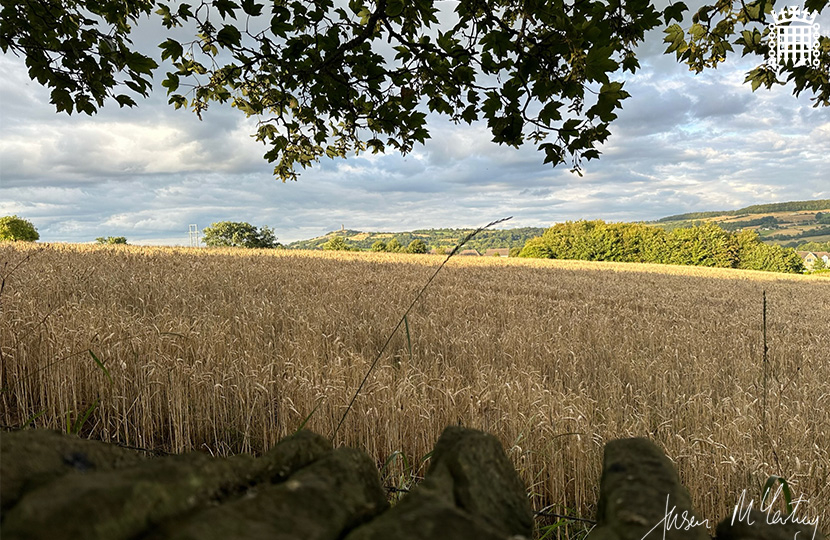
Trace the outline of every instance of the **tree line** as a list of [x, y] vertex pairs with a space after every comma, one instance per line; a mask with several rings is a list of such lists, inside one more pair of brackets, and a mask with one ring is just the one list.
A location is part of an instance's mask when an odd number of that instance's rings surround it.
[[[450, 251], [462, 238], [467, 236], [474, 229], [434, 228], [391, 233], [375, 232], [365, 232], [349, 229], [334, 231], [323, 237], [293, 242], [285, 246], [291, 249], [319, 249], [334, 236], [342, 236], [351, 248], [377, 251], [375, 244], [379, 242], [407, 248], [414, 240], [420, 240], [431, 249]], [[545, 227], [524, 227], [520, 228], [482, 231], [466, 243], [466, 247], [484, 253], [487, 249], [523, 246], [528, 240], [544, 233]]]
[[541, 236], [528, 241], [520, 253], [521, 257], [671, 264], [745, 269], [797, 273], [804, 272], [803, 261], [793, 249], [764, 244], [755, 231], [745, 229], [739, 232], [727, 231], [713, 223], [706, 223], [696, 226], [666, 231], [660, 228], [639, 223], [607, 223], [601, 220], [586, 221], [582, 220], [562, 223], [550, 228]]
[[[765, 244], [754, 230], [728, 231], [711, 222], [669, 231], [641, 223], [607, 223], [601, 220], [579, 220], [557, 224], [545, 231], [542, 235], [529, 239], [521, 250], [514, 247], [509, 256], [600, 261], [653, 263], [747, 269], [779, 272], [800, 273], [806, 271], [802, 260], [792, 247]], [[205, 244], [212, 247], [282, 248], [272, 229], [266, 226], [256, 227], [246, 222], [215, 222], [203, 230]], [[23, 240], [36, 241], [39, 235], [31, 223], [17, 216], [0, 217], [0, 240]], [[375, 252], [428, 253], [429, 247], [421, 238], [415, 238], [405, 245], [395, 237], [387, 242], [376, 240], [369, 250]], [[323, 250], [338, 251], [362, 251], [341, 235], [335, 235], [320, 246]], [[798, 249], [813, 251], [830, 251], [830, 242], [799, 244]], [[127, 244], [125, 237], [99, 237], [95, 241], [100, 244]]]

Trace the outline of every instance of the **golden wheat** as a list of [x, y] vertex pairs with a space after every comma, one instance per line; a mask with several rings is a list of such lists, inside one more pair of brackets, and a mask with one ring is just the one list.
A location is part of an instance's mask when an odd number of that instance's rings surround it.
[[[428, 453], [443, 427], [456, 422], [498, 435], [531, 490], [534, 505], [558, 504], [588, 518], [595, 513], [603, 444], [616, 437], [649, 436], [673, 459], [701, 515], [713, 523], [730, 513], [744, 487], [755, 497], [768, 474], [781, 474], [810, 502], [800, 511], [830, 522], [830, 323], [830, 280], [768, 273], [647, 265], [457, 257], [450, 261], [409, 316], [412, 356], [404, 332], [399, 332], [361, 392], [335, 441], [367, 450], [380, 464], [397, 449], [415, 462]], [[386, 254], [39, 245], [0, 244], [0, 266], [4, 287], [0, 296], [1, 423], [17, 427], [41, 412], [34, 424], [63, 430], [98, 399], [101, 403], [82, 430], [86, 436], [175, 452], [195, 449], [220, 454], [264, 451], [296, 429], [317, 406], [306, 427], [330, 435], [387, 335], [443, 257]], [[768, 295], [769, 374], [764, 401], [761, 291]], [[89, 349], [106, 364], [112, 383], [89, 355]]]

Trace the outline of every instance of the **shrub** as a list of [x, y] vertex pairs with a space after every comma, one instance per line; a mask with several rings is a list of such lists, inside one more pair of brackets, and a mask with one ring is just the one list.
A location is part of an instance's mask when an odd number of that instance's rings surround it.
[[418, 254], [423, 254], [427, 253], [427, 246], [423, 241], [419, 239], [414, 239], [408, 246], [406, 251], [409, 253]]
[[0, 241], [37, 241], [39, 238], [39, 234], [33, 224], [29, 221], [14, 215], [0, 218]]
[[519, 254], [519, 257], [540, 258], [554, 258], [553, 253], [549, 246], [545, 242], [542, 237], [529, 240]]
[[340, 236], [334, 236], [322, 246], [322, 250], [337, 251], [350, 251], [351, 249], [344, 238]]
[[120, 236], [122, 237], [116, 237], [111, 236], [107, 237], [100, 237], [96, 238], [96, 243], [109, 245], [118, 244], [126, 245], [127, 241], [126, 237]]
[[392, 252], [401, 252], [403, 249], [403, 247], [396, 238], [393, 238], [387, 245], [387, 251]]

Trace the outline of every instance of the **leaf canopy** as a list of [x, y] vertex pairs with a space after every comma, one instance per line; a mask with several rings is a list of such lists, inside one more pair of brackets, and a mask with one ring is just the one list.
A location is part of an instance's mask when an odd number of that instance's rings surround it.
[[[146, 97], [158, 62], [134, 48], [129, 35], [138, 20], [154, 12], [170, 32], [192, 34], [190, 42], [169, 37], [159, 45], [161, 60], [173, 64], [162, 83], [174, 108], [191, 108], [199, 117], [214, 102], [227, 103], [259, 121], [254, 136], [268, 147], [265, 156], [281, 179], [296, 179], [298, 166], [306, 168], [324, 156], [335, 158], [363, 152], [409, 151], [430, 137], [426, 114], [439, 113], [458, 123], [486, 122], [495, 143], [518, 147], [527, 142], [538, 145], [546, 163], [568, 164], [578, 173], [584, 160], [596, 159], [627, 94], [624, 73], [638, 70], [637, 48], [648, 30], [664, 26], [666, 49], [695, 72], [716, 67], [736, 50], [760, 57], [762, 64], [746, 75], [752, 89], [793, 82], [794, 93], [810, 92], [816, 106], [830, 106], [830, 38], [819, 39], [818, 66], [784, 66], [777, 70], [763, 63], [769, 51], [769, 28], [764, 24], [775, 2], [718, 0], [691, 14], [691, 25], [684, 29], [689, 7], [676, 1], [661, 10], [651, 0], [460, 0], [452, 4], [433, 0], [279, 0], [203, 0], [199, 2], [55, 0], [18, 2], [2, 0], [0, 49], [24, 55], [31, 78], [52, 89], [52, 101], [57, 111], [93, 113], [110, 97], [123, 107], [137, 104], [127, 91]], [[821, 13], [829, 0], [806, 0], [806, 8]]]

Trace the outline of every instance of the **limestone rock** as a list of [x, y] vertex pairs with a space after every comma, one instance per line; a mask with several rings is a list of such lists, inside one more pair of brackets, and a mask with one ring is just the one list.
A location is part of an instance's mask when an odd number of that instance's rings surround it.
[[227, 498], [243, 492], [260, 482], [284, 476], [319, 458], [330, 450], [330, 444], [318, 435], [304, 432], [281, 442], [262, 460], [243, 455], [223, 459], [197, 453], [157, 458], [130, 468], [67, 474], [56, 481], [27, 492], [3, 517], [2, 536], [7, 539], [36, 539], [61, 540], [90, 539], [113, 540], [134, 538], [163, 520], [192, 511], [205, 505], [218, 503]]
[[294, 474], [282, 483], [257, 486], [237, 500], [204, 510], [184, 520], [176, 519], [158, 535], [152, 535], [146, 539], [192, 540], [337, 540], [354, 527], [372, 518], [387, 508], [385, 493], [379, 481], [376, 465], [367, 455], [354, 449], [340, 448]]
[[296, 471], [316, 461], [333, 450], [328, 439], [310, 431], [301, 431], [283, 439], [273, 448], [257, 460], [257, 475], [261, 480], [271, 482], [279, 482], [287, 478]]
[[[0, 434], [0, 494], [2, 498], [0, 534], [4, 540], [390, 540], [516, 540], [532, 536], [533, 518], [524, 487], [497, 438], [478, 431], [454, 426], [446, 429], [435, 445], [426, 479], [390, 510], [375, 465], [365, 453], [347, 448], [332, 449], [329, 440], [308, 431], [287, 437], [260, 458], [243, 455], [220, 459], [199, 453], [146, 459], [141, 453], [56, 432], [32, 430]], [[598, 526], [589, 533], [592, 540], [708, 540], [706, 526], [694, 514], [689, 494], [680, 483], [672, 463], [656, 445], [646, 439], [623, 439], [606, 444], [598, 507]], [[796, 537], [823, 540], [812, 524], [768, 525], [766, 515], [756, 510], [732, 523], [728, 518], [717, 527], [717, 540], [790, 540]]]
[[16, 503], [24, 491], [33, 490], [71, 472], [86, 472], [111, 470], [132, 466], [145, 460], [143, 453], [98, 441], [88, 440], [50, 430], [27, 429], [17, 431], [0, 433], [0, 479], [0, 510], [4, 513]]
[[705, 525], [691, 526], [704, 521], [695, 516], [688, 491], [683, 487], [671, 462], [655, 444], [643, 437], [610, 441], [605, 446], [603, 469], [598, 506], [598, 525], [591, 537], [625, 540], [648, 540], [652, 539], [681, 540], [704, 540], [709, 539]]
[[478, 539], [501, 539], [517, 536], [530, 536], [533, 528], [533, 519], [524, 486], [498, 440], [489, 434], [456, 426], [446, 428], [435, 446], [431, 465], [424, 481], [390, 511], [352, 533], [346, 540], [360, 540], [397, 538], [409, 540], [439, 538], [447, 540]]

